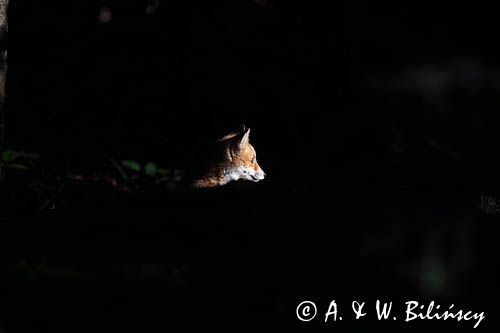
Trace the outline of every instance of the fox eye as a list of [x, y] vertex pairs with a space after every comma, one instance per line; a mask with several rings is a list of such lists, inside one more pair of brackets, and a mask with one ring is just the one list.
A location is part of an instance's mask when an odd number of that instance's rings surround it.
[[251, 163], [252, 164], [256, 163], [255, 162], [255, 159], [257, 158], [253, 157], [252, 156]]

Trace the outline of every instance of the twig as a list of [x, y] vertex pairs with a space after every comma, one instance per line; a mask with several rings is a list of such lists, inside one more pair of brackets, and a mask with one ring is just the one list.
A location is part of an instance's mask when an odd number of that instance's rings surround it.
[[58, 188], [52, 196], [44, 203], [40, 209], [39, 208], [38, 214], [41, 214], [47, 207], [47, 206], [55, 200], [57, 196], [62, 190], [66, 183], [67, 182], [63, 182]]
[[106, 156], [106, 157], [110, 162], [117, 170], [119, 172], [123, 179], [128, 181], [128, 179], [127, 175], [123, 169], [114, 159], [107, 155]]
[[[0, 49], [0, 114], [0, 144], [3, 144], [5, 141], [5, 84], [7, 69], [7, 49]], [[0, 0], [0, 40], [5, 40], [8, 28], [7, 11], [9, 0]], [[4, 177], [3, 170], [2, 166], [0, 164], [0, 183]]]

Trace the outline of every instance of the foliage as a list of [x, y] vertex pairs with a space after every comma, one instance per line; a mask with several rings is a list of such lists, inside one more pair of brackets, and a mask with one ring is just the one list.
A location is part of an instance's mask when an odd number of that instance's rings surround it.
[[141, 166], [138, 162], [131, 160], [123, 160], [122, 163], [122, 165], [132, 171], [136, 172], [140, 172], [141, 170]]
[[144, 171], [145, 169], [145, 174], [149, 176], [154, 177], [157, 173], [158, 169], [155, 163], [151, 162], [148, 162], [145, 166]]
[[2, 167], [20, 170], [27, 170], [31, 168], [27, 164], [33, 165], [32, 160], [40, 157], [38, 154], [27, 153], [20, 151], [10, 149], [6, 149], [1, 153], [0, 162], [0, 166]]

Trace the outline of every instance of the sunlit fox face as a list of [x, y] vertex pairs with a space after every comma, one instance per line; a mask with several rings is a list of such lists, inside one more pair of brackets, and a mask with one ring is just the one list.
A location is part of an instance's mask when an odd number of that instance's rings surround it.
[[245, 129], [239, 133], [227, 135], [227, 136], [220, 140], [226, 143], [226, 155], [228, 159], [225, 175], [227, 181], [239, 180], [241, 179], [256, 182], [265, 179], [265, 174], [257, 162], [255, 149], [249, 142], [250, 129]]

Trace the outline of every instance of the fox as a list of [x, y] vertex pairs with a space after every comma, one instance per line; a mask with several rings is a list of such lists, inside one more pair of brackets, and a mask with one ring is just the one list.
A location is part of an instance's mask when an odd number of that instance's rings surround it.
[[250, 129], [243, 124], [241, 130], [237, 132], [232, 132], [215, 141], [211, 146], [206, 149], [202, 155], [200, 167], [196, 170], [192, 171], [188, 181], [190, 187], [195, 188], [213, 188], [223, 186], [231, 182], [241, 180], [256, 182], [262, 181], [266, 177], [265, 173], [257, 162], [256, 150], [249, 141]]

